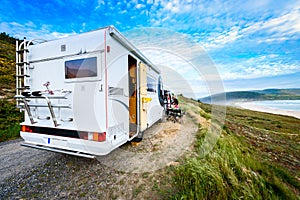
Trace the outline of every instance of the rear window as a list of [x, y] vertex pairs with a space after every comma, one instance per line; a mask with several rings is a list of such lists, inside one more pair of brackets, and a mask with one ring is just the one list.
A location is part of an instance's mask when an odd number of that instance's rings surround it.
[[76, 78], [93, 77], [97, 77], [97, 57], [93, 57], [89, 58], [86, 58], [73, 60], [65, 61], [65, 78], [68, 79]]

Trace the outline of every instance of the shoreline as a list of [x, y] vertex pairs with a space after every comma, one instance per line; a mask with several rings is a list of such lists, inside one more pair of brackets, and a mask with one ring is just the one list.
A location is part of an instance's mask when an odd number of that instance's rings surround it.
[[298, 111], [293, 111], [278, 109], [261, 106], [259, 106], [254, 103], [250, 101], [245, 101], [247, 102], [234, 102], [229, 105], [231, 106], [246, 109], [256, 111], [268, 113], [280, 115], [291, 116], [300, 119], [300, 112]]

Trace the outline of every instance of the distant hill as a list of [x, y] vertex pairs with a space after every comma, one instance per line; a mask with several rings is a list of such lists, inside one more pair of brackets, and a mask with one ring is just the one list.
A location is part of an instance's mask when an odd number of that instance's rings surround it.
[[269, 94], [273, 95], [271, 94], [282, 95], [300, 95], [300, 88], [296, 88], [292, 89], [272, 89], [258, 90], [254, 92], [256, 92], [264, 94]]
[[214, 102], [220, 102], [222, 98], [223, 99], [224, 95], [226, 96], [226, 100], [228, 101], [245, 100], [300, 100], [300, 88], [296, 88], [292, 89], [269, 89], [261, 90], [245, 91], [241, 91], [227, 92], [218, 94], [198, 99], [202, 102], [207, 103], [211, 103], [211, 99], [213, 98]]

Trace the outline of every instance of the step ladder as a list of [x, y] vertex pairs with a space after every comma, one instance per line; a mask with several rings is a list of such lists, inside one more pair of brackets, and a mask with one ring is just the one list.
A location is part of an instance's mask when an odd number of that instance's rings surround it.
[[[21, 96], [23, 91], [24, 92], [29, 91], [30, 89], [30, 65], [28, 59], [29, 50], [28, 49], [30, 43], [31, 42], [26, 40], [26, 38], [24, 38], [24, 39], [19, 45], [19, 42], [17, 39], [16, 43], [16, 97]], [[20, 98], [16, 98], [16, 103], [18, 108], [22, 109], [23, 107], [19, 105], [24, 101], [24, 100]]]

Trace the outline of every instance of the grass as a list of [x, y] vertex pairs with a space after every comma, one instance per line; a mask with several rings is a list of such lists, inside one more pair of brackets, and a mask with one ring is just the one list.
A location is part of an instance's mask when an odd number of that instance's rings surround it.
[[8, 126], [9, 127], [3, 130], [0, 130], [0, 142], [2, 142], [15, 139], [19, 138], [20, 136], [19, 131], [20, 133], [20, 127], [19, 123], [16, 123], [16, 124]]
[[210, 114], [205, 112], [206, 111], [201, 110], [200, 112], [200, 116], [204, 117], [207, 121], [208, 120], [211, 119], [211, 115]]
[[[181, 165], [172, 168], [174, 174], [172, 180], [173, 194], [169, 196], [172, 199], [300, 199], [300, 183], [299, 179], [300, 175], [299, 153], [299, 136], [300, 132], [299, 127], [300, 120], [290, 117], [280, 116], [268, 114], [233, 108], [228, 108], [227, 112], [227, 116], [221, 136], [211, 152], [204, 157], [200, 156], [201, 146], [208, 131], [206, 128], [201, 127], [199, 131], [195, 145], [195, 156], [191, 156], [187, 157], [181, 161]], [[200, 106], [208, 115], [211, 109], [210, 106], [205, 104], [194, 102]]]
[[15, 139], [19, 137], [20, 126], [19, 124], [21, 120], [22, 122], [23, 117], [23, 113], [20, 113], [15, 107], [15, 106], [14, 102], [10, 102], [5, 100], [0, 100], [0, 142], [3, 142], [8, 140]]
[[136, 197], [144, 190], [145, 186], [146, 185], [141, 184], [143, 185], [140, 185], [137, 187], [133, 189], [132, 193], [133, 193], [132, 195], [134, 198], [138, 198]]

